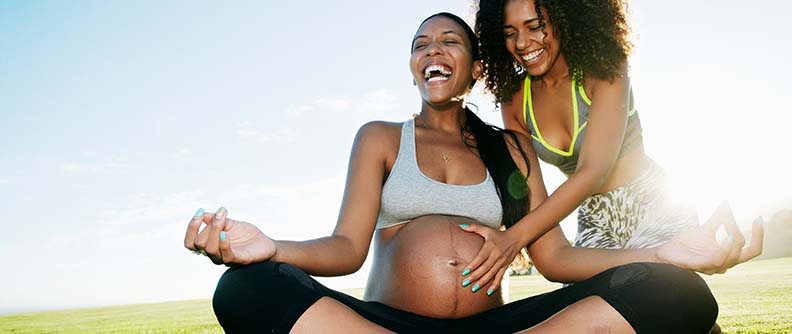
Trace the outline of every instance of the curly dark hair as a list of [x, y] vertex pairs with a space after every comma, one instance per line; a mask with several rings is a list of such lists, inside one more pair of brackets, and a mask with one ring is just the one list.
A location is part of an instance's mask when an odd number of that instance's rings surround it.
[[[626, 61], [633, 46], [630, 40], [630, 30], [626, 16], [627, 4], [621, 0], [534, 0], [537, 13], [541, 22], [548, 20], [554, 28], [553, 32], [560, 40], [560, 50], [569, 66], [569, 74], [579, 84], [583, 84], [583, 72], [598, 79], [609, 80], [621, 74], [623, 65]], [[475, 29], [480, 39], [481, 58], [484, 64], [486, 86], [495, 96], [498, 102], [508, 102], [519, 89], [525, 74], [516, 71], [514, 58], [507, 52], [503, 30], [505, 0], [478, 0]], [[542, 7], [545, 9], [548, 17], [543, 17]]]

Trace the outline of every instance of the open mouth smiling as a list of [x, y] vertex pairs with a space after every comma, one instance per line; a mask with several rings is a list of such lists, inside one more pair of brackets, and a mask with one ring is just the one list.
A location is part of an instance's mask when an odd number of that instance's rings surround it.
[[522, 60], [524, 61], [526, 65], [529, 65], [534, 63], [538, 61], [539, 57], [543, 54], [545, 50], [543, 49], [539, 49], [534, 51], [533, 51], [521, 56]]
[[427, 66], [424, 70], [424, 78], [427, 83], [447, 81], [453, 73], [453, 69], [449, 66], [444, 64], [439, 64], [435, 63]]

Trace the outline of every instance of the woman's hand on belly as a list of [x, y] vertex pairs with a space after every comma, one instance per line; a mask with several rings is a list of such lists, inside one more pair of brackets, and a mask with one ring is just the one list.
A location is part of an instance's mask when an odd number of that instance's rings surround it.
[[366, 300], [375, 300], [396, 308], [427, 316], [442, 318], [457, 318], [475, 314], [502, 304], [503, 299], [499, 291], [488, 296], [485, 290], [480, 292], [481, 286], [474, 290], [475, 284], [462, 275], [463, 266], [471, 261], [485, 241], [476, 234], [466, 232], [460, 228], [460, 224], [477, 224], [474, 220], [456, 216], [431, 215], [417, 218], [406, 224], [392, 227], [378, 231], [377, 246], [366, 295]]
[[520, 252], [524, 245], [518, 237], [507, 231], [501, 231], [488, 227], [475, 224], [460, 225], [460, 228], [468, 233], [479, 236], [483, 239], [483, 243], [475, 257], [468, 263], [464, 267], [460, 274], [466, 277], [473, 286], [477, 286], [484, 290], [490, 295], [499, 289], [501, 281], [506, 271], [515, 258]]

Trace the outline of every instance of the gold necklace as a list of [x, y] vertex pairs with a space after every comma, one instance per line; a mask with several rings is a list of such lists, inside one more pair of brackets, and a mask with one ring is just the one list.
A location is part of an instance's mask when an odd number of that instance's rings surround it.
[[[448, 164], [448, 163], [451, 159], [450, 155], [446, 152], [443, 152], [442, 154], [442, 158], [446, 165]], [[413, 118], [417, 120], [420, 115], [418, 114], [412, 114]], [[425, 126], [425, 121], [422, 117], [421, 119], [424, 123]]]

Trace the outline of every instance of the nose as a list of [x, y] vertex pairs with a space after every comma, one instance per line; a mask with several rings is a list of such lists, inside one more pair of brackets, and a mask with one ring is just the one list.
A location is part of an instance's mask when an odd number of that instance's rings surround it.
[[426, 55], [428, 56], [432, 56], [443, 53], [442, 52], [442, 50], [440, 46], [436, 42], [432, 42], [427, 45], [427, 46], [425, 50]]
[[530, 39], [528, 35], [524, 33], [518, 32], [516, 38], [515, 48], [520, 51], [527, 49], [530, 44]]

